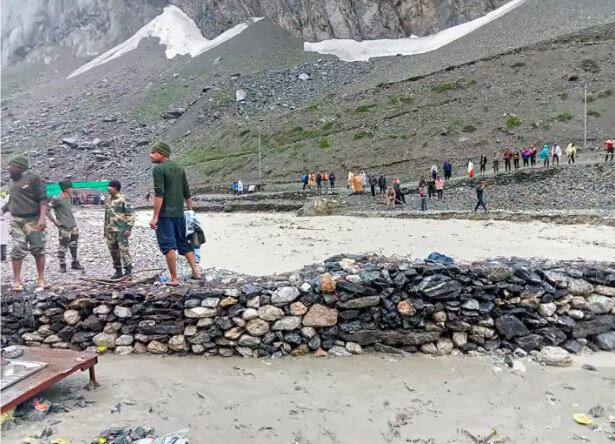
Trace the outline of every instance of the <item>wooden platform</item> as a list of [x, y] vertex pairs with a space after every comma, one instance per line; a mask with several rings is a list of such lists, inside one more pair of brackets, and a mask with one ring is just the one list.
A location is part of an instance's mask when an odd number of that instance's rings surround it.
[[89, 370], [89, 382], [91, 386], [97, 386], [94, 369], [98, 361], [96, 355], [90, 353], [59, 349], [20, 347], [25, 351], [22, 356], [16, 360], [35, 361], [47, 363], [46, 367], [1, 391], [1, 412], [3, 413], [15, 407], [19, 404], [42, 392], [57, 382], [77, 371]]

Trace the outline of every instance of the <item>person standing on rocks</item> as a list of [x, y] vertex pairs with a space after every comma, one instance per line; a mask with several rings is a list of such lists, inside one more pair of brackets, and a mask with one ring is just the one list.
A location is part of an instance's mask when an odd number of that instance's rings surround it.
[[49, 205], [55, 214], [49, 213], [49, 218], [58, 229], [58, 242], [59, 242], [57, 254], [59, 261], [60, 272], [67, 273], [66, 256], [66, 251], [69, 250], [72, 258], [71, 269], [76, 270], [84, 270], [79, 262], [77, 254], [78, 247], [79, 231], [72, 211], [71, 198], [73, 187], [72, 181], [66, 179], [59, 182], [61, 191], [60, 195], [51, 199]]
[[609, 154], [610, 156], [610, 161], [613, 162], [615, 150], [615, 140], [611, 139], [605, 140], [604, 145], [604, 147], [606, 152], [605, 161], [606, 163], [609, 159]]
[[431, 178], [435, 181], [436, 178], [438, 173], [438, 168], [436, 164], [433, 164], [431, 168]]
[[155, 230], [159, 248], [166, 259], [170, 275], [170, 280], [167, 284], [173, 286], [178, 286], [179, 282], [177, 274], [177, 254], [184, 256], [190, 265], [194, 279], [200, 279], [200, 273], [195, 260], [195, 256], [186, 235], [186, 224], [184, 216], [184, 202], [188, 210], [192, 210], [193, 206], [189, 186], [184, 169], [176, 163], [170, 159], [171, 148], [165, 143], [160, 141], [153, 144], [150, 154], [151, 161], [157, 165], [153, 168], [154, 191], [154, 214], [149, 226]]
[[320, 172], [319, 171], [316, 175], [316, 183], [318, 191], [321, 191], [322, 183], [322, 176]]
[[562, 155], [562, 151], [560, 146], [559, 146], [556, 142], [552, 148], [552, 162], [555, 166], [556, 163], [559, 167], [559, 161]]
[[9, 183], [9, 200], [2, 208], [1, 213], [11, 212], [11, 225], [10, 223], [12, 243], [11, 255], [13, 271], [13, 289], [18, 292], [23, 290], [21, 275], [23, 260], [28, 253], [32, 254], [35, 260], [37, 275], [37, 291], [42, 290], [47, 287], [44, 277], [45, 265], [45, 256], [47, 204], [46, 187], [44, 182], [40, 176], [27, 172], [29, 166], [28, 159], [24, 156], [20, 155], [15, 157], [8, 162], [8, 170], [11, 179]]
[[385, 178], [384, 174], [380, 174], [378, 178], [378, 183], [380, 194], [385, 194], [387, 188], [386, 183], [386, 176]]
[[538, 153], [537, 146], [536, 148], [535, 146], [531, 148], [530, 159], [530, 163], [532, 167], [536, 165], [536, 159], [538, 155]]
[[480, 168], [480, 173], [481, 175], [485, 174], [488, 161], [487, 157], [483, 154], [481, 154], [479, 166]]
[[476, 188], [477, 202], [477, 203], [474, 210], [476, 212], [481, 205], [486, 213], [487, 209], [484, 200], [484, 190], [485, 186], [484, 181], [481, 180]]
[[574, 142], [570, 142], [567, 147], [566, 149], [566, 153], [568, 161], [567, 163], [570, 164], [574, 164], [575, 162], [575, 156], [577, 151]]
[[515, 170], [518, 170], [520, 166], [520, 153], [518, 149], [515, 149], [513, 153], [513, 162]]
[[496, 151], [494, 151], [493, 156], [492, 164], [493, 166], [493, 170], [494, 174], [500, 173], [499, 172], [499, 159]]
[[429, 200], [430, 198], [431, 200], [436, 193], [436, 183], [435, 179], [431, 178], [430, 179], [427, 184], [427, 188]]
[[418, 190], [419, 200], [420, 198], [421, 211], [426, 211], [427, 209], [427, 198], [425, 186], [421, 183], [419, 186]]
[[505, 167], [505, 172], [508, 172], [512, 170], [511, 165], [512, 152], [508, 149], [506, 149], [503, 155]]
[[376, 196], [376, 192], [375, 188], [377, 183], [377, 179], [375, 177], [372, 173], [369, 173], [369, 176], [368, 181], [370, 186], [372, 198]]
[[[302, 188], [302, 190], [305, 190], [308, 185], [309, 175], [310, 174], [306, 173], [301, 177], [301, 181], [303, 185]], [[235, 182], [234, 183], [235, 185]]]
[[[132, 262], [129, 247], [129, 239], [135, 220], [134, 212], [130, 200], [124, 195], [120, 193], [121, 189], [121, 183], [116, 180], [111, 180], [107, 188], [111, 196], [106, 203], [105, 208], [104, 234], [112, 259], [115, 272], [111, 279], [118, 279], [124, 276], [130, 276], [132, 273]], [[122, 273], [122, 264], [126, 272]]]
[[539, 156], [540, 158], [543, 162], [543, 167], [549, 167], [549, 150], [548, 145], [545, 144], [542, 149]]
[[401, 188], [401, 184], [400, 179], [396, 178], [393, 181], [393, 188], [395, 195], [395, 205], [399, 205], [404, 204], [406, 203], [404, 194]]
[[442, 200], [443, 196], [443, 192], [445, 185], [445, 181], [440, 175], [436, 180], [435, 184], [438, 200]]
[[444, 162], [443, 166], [444, 178], [445, 180], [449, 180], [451, 178], [452, 174], [452, 166], [448, 159]]
[[522, 150], [521, 157], [522, 155], [523, 165], [524, 168], [529, 166], [529, 160], [531, 155], [531, 151], [529, 147], [526, 147]]
[[468, 158], [467, 167], [467, 171], [468, 177], [473, 178], [475, 174], [474, 173], [474, 166], [473, 162], [469, 159]]
[[334, 172], [330, 172], [329, 174], [329, 178], [330, 188], [333, 189], [335, 188], [335, 183], [336, 177]]

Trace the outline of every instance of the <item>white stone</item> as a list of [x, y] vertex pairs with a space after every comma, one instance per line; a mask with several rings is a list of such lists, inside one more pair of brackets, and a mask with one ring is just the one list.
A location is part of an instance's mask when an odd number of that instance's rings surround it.
[[203, 307], [212, 308], [216, 308], [218, 305], [220, 301], [220, 299], [218, 298], [206, 298], [202, 300], [201, 305]]
[[302, 292], [306, 293], [310, 292], [311, 288], [311, 285], [309, 283], [305, 282], [301, 285], [301, 287], [300, 288]]
[[129, 335], [120, 335], [115, 341], [115, 345], [118, 346], [127, 346], [132, 345], [133, 341], [133, 336]]
[[119, 346], [115, 347], [114, 352], [115, 354], [120, 355], [127, 355], [132, 353], [133, 351], [133, 347], [129, 345], [130, 346]]
[[81, 318], [79, 312], [75, 310], [68, 310], [64, 312], [63, 317], [65, 323], [69, 325], [73, 325], [80, 321]]
[[280, 319], [284, 316], [284, 312], [280, 308], [270, 305], [266, 305], [258, 308], [258, 314], [261, 319], [268, 321], [274, 321]]
[[353, 342], [347, 342], [345, 345], [346, 350], [353, 354], [361, 354], [362, 352], [362, 348], [360, 344]]
[[454, 332], [452, 338], [454, 344], [457, 348], [461, 348], [465, 346], [467, 343], [467, 333], [465, 332]]
[[539, 361], [549, 366], [570, 366], [572, 363], [572, 359], [570, 355], [567, 351], [560, 347], [550, 346], [545, 346], [537, 355]]
[[247, 301], [247, 307], [250, 308], [258, 309], [260, 306], [260, 296], [255, 296]]
[[551, 302], [550, 303], [546, 303], [542, 304], [539, 305], [538, 310], [539, 314], [544, 317], [549, 317], [553, 315], [557, 309], [557, 307], [555, 303]]
[[170, 338], [168, 342], [168, 345], [171, 350], [176, 352], [183, 351], [187, 349], [187, 346], [185, 338], [183, 335], [175, 335]]
[[275, 322], [272, 327], [272, 330], [278, 330], [289, 331], [293, 330], [297, 328], [301, 325], [302, 318], [297, 316], [287, 316]]
[[116, 306], [114, 310], [114, 314], [120, 318], [125, 319], [123, 318], [128, 318], [132, 317], [132, 312], [129, 307]]
[[184, 328], [183, 336], [192, 336], [196, 334], [197, 332], [197, 327], [194, 325], [189, 325]]
[[587, 307], [592, 313], [597, 314], [601, 314], [608, 313], [614, 308], [615, 304], [615, 300], [612, 298], [606, 296], [594, 294], [587, 298]]
[[437, 343], [436, 348], [437, 346], [437, 353], [440, 355], [446, 355], [450, 354], [453, 350], [454, 346], [453, 347], [453, 343], [450, 339], [446, 338], [441, 338]]
[[288, 287], [282, 287], [277, 290], [272, 294], [271, 298], [272, 304], [281, 304], [293, 302], [298, 296], [299, 298], [300, 293], [298, 289], [294, 287], [286, 286]]
[[97, 346], [102, 346], [106, 347], [111, 348], [115, 347], [115, 342], [117, 338], [117, 335], [113, 333], [114, 334], [103, 333], [99, 333], [92, 338], [92, 342]]
[[217, 313], [217, 309], [205, 307], [200, 306], [202, 307], [197, 307], [189, 309], [185, 309], [184, 312], [185, 317], [190, 318], [206, 318], [215, 317]]
[[471, 299], [466, 300], [462, 305], [462, 309], [463, 308], [467, 310], [478, 310], [479, 308], [479, 302], [475, 299], [469, 298]]
[[247, 321], [254, 319], [258, 317], [258, 312], [256, 309], [252, 308], [247, 308], [242, 314], [242, 318]]
[[98, 306], [93, 309], [93, 313], [99, 315], [105, 315], [111, 312], [111, 308], [108, 306], [103, 304]]

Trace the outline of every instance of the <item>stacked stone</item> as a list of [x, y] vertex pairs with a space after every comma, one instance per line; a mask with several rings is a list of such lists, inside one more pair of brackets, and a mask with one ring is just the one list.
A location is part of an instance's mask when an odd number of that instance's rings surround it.
[[299, 273], [272, 278], [229, 276], [201, 285], [175, 289], [153, 285], [122, 291], [111, 291], [103, 287], [87, 291], [66, 291], [61, 294], [36, 294], [3, 298], [2, 304], [2, 342], [59, 348], [111, 350], [118, 354], [141, 353], [165, 354], [170, 353], [252, 357], [317, 354], [347, 355], [361, 352], [364, 347], [379, 350], [445, 355], [457, 350], [468, 353], [497, 351], [525, 353], [547, 347], [557, 347], [572, 353], [588, 350], [615, 350], [615, 267], [603, 264], [573, 263], [545, 263], [511, 260], [459, 266], [425, 262], [408, 262], [373, 256], [335, 256], [319, 266], [307, 267]]

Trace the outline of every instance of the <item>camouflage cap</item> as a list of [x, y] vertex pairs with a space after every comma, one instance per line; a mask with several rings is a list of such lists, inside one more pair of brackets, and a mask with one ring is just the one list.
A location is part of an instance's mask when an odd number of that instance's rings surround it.
[[73, 182], [69, 179], [65, 179], [61, 181], [60, 180], [59, 185], [61, 190], [64, 191], [68, 189], [73, 187]]

